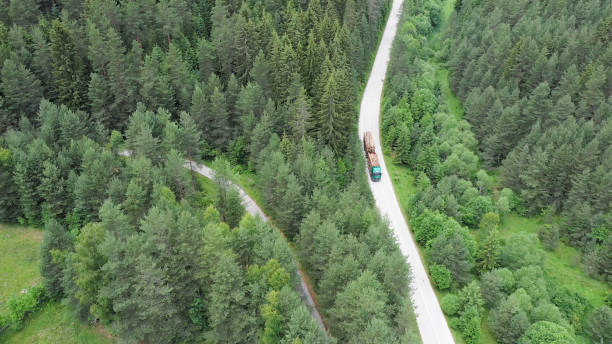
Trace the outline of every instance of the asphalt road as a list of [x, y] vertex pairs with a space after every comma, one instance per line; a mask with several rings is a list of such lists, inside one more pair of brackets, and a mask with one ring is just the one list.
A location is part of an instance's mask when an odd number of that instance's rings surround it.
[[396, 238], [400, 248], [411, 268], [413, 276], [411, 286], [413, 303], [415, 307], [416, 318], [423, 344], [446, 344], [455, 343], [429, 279], [406, 221], [402, 212], [387, 171], [381, 149], [380, 130], [380, 109], [382, 92], [393, 40], [395, 36], [401, 12], [403, 0], [394, 0], [392, 7], [367, 85], [364, 92], [361, 104], [359, 120], [359, 137], [363, 140], [363, 134], [367, 131], [372, 132], [383, 174], [381, 180], [375, 183], [370, 180], [369, 184], [378, 208], [382, 216], [387, 218]]

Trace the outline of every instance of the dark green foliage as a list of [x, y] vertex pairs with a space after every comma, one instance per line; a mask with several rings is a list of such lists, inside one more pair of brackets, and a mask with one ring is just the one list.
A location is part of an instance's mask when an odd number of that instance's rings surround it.
[[358, 279], [348, 284], [347, 288], [343, 292], [339, 294], [332, 312], [337, 321], [335, 322], [338, 327], [334, 330], [338, 335], [338, 340], [350, 342], [351, 338], [355, 337], [372, 321], [378, 318], [384, 318], [383, 314], [386, 301], [386, 295], [381, 291], [381, 286], [376, 280], [374, 275], [370, 271], [365, 271]]
[[484, 273], [481, 278], [481, 287], [482, 295], [486, 305], [491, 308], [497, 305], [509, 295], [509, 293], [513, 291], [515, 287], [515, 280], [511, 271], [506, 268], [500, 268], [502, 269], [497, 269]]
[[529, 321], [526, 308], [530, 307], [530, 299], [524, 290], [520, 289], [511, 295], [497, 307], [492, 311], [489, 317], [489, 325], [492, 331], [500, 342], [505, 344], [516, 343], [523, 334], [529, 328]]
[[607, 342], [612, 340], [612, 310], [607, 306], [602, 306], [592, 312], [588, 318], [586, 323], [585, 328], [588, 334], [596, 341]]
[[460, 235], [458, 231], [447, 231], [434, 239], [427, 251], [428, 259], [433, 263], [445, 266], [451, 273], [454, 281], [462, 285], [467, 283], [470, 279], [470, 271], [473, 265], [473, 259], [464, 238]]
[[[606, 152], [609, 146], [610, 76], [603, 71], [609, 69], [609, 44], [600, 39], [608, 29], [612, 7], [606, 1], [576, 2], [548, 2], [542, 6], [527, 2], [516, 6], [500, 1], [485, 3], [461, 3], [461, 15], [451, 17], [448, 35], [453, 53], [449, 61], [451, 86], [464, 102], [466, 118], [472, 124], [485, 160], [491, 166], [502, 166], [503, 176], [502, 183], [519, 194], [527, 211], [532, 215], [550, 206], [566, 220], [559, 234], [569, 239], [571, 244], [588, 249], [592, 242], [588, 235], [596, 228], [604, 227], [609, 231], [609, 225], [603, 225], [601, 218], [610, 212], [610, 195], [599, 191], [603, 174], [610, 169]], [[545, 231], [542, 237], [548, 247], [555, 248], [555, 229]], [[549, 37], [559, 37], [553, 45]]]
[[38, 109], [39, 103], [42, 97], [42, 91], [41, 82], [21, 63], [12, 59], [6, 59], [0, 74], [2, 76], [0, 84], [0, 94], [2, 94], [2, 102], [0, 102], [0, 112], [1, 116], [0, 125], [0, 134], [8, 129], [17, 127], [21, 116], [25, 116], [32, 120]]
[[46, 291], [51, 298], [58, 299], [65, 295], [62, 287], [63, 267], [63, 256], [68, 249], [72, 246], [72, 237], [63, 226], [53, 219], [46, 223], [40, 253], [41, 264], [40, 265], [41, 274], [43, 278]]
[[[325, 314], [335, 307], [347, 311], [328, 318], [331, 331], [350, 343], [379, 342], [382, 336], [392, 344], [411, 336], [412, 311], [408, 292], [409, 270], [388, 229], [373, 210], [362, 176], [360, 149], [357, 140], [350, 134], [356, 123], [355, 108], [358, 83], [364, 80], [367, 63], [377, 43], [389, 1], [283, 3], [163, 1], [65, 1], [55, 2], [12, 1], [0, 9], [0, 19], [12, 29], [0, 25], [0, 61], [3, 65], [0, 107], [4, 114], [1, 131], [11, 128], [3, 142], [11, 154], [1, 160], [2, 188], [9, 204], [19, 204], [9, 218], [35, 224], [62, 224], [67, 244], [45, 252], [56, 292], [84, 319], [99, 321], [125, 342], [245, 342], [327, 343], [329, 338], [310, 317], [293, 288], [297, 281], [292, 255], [276, 229], [244, 215], [238, 192], [226, 183], [216, 189], [218, 210], [200, 211], [201, 205], [215, 198], [199, 188], [193, 173], [184, 168], [184, 158], [196, 161], [224, 154], [240, 169], [254, 170], [269, 214], [290, 238], [295, 238], [314, 283], [326, 305]], [[267, 266], [275, 258], [283, 284], [268, 278], [253, 278], [249, 266]], [[398, 139], [398, 150], [407, 162], [413, 145], [410, 128], [404, 125]], [[437, 102], [433, 91], [417, 96], [419, 117], [431, 113]], [[375, 316], [361, 317], [360, 287], [378, 305]], [[322, 216], [309, 227], [303, 218], [313, 211]], [[430, 18], [438, 19], [438, 7], [433, 5]], [[425, 153], [423, 166], [436, 161]], [[419, 148], [427, 147], [429, 140], [421, 140]], [[11, 195], [11, 180], [17, 193]]]
[[14, 162], [10, 150], [0, 146], [0, 187], [3, 191], [0, 197], [0, 221], [7, 222], [15, 222], [20, 213], [18, 194], [16, 185], [13, 180], [13, 176]]
[[547, 224], [538, 232], [538, 236], [544, 246], [549, 250], [553, 251], [557, 248], [559, 241], [559, 228], [555, 225]]
[[56, 19], [52, 22], [49, 34], [51, 63], [52, 71], [54, 80], [55, 90], [60, 101], [72, 109], [80, 109], [84, 107], [87, 97], [87, 89], [86, 64], [75, 42], [75, 34], [67, 27], [66, 23]]

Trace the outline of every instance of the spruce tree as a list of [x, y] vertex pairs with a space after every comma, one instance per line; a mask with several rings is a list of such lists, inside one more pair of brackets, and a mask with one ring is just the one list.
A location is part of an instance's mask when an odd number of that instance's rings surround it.
[[35, 118], [42, 95], [42, 89], [41, 82], [22, 64], [10, 59], [6, 59], [0, 73], [2, 77], [0, 83], [0, 92], [3, 96], [3, 100], [0, 104], [0, 113], [2, 114], [0, 122], [0, 133], [5, 131], [10, 128], [16, 128], [22, 115], [31, 119]]
[[84, 107], [86, 100], [87, 87], [88, 79], [85, 73], [86, 69], [86, 63], [84, 59], [81, 55], [75, 42], [74, 35], [70, 30], [65, 23], [57, 19], [51, 23], [49, 35], [50, 44], [52, 73], [54, 78], [55, 91], [60, 101], [72, 109], [80, 109]]
[[40, 258], [41, 262], [40, 267], [42, 277], [47, 291], [52, 298], [60, 299], [63, 295], [62, 279], [63, 273], [63, 265], [58, 254], [54, 257], [54, 253], [59, 253], [68, 251], [72, 245], [72, 238], [69, 232], [59, 223], [55, 220], [51, 219], [45, 225], [43, 240], [40, 251]]

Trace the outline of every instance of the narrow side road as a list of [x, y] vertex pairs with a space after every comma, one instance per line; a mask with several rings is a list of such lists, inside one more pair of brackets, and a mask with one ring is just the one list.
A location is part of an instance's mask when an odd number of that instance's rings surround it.
[[[314, 318], [322, 329], [327, 332], [327, 329], [319, 312], [306, 282], [302, 271], [298, 267], [297, 271], [300, 278], [300, 294], [307, 304], [312, 317]], [[232, 186], [238, 190], [246, 211], [254, 217], [260, 217], [267, 222], [268, 218], [251, 197], [241, 188], [232, 182]], [[214, 179], [214, 170], [204, 165], [188, 160], [186, 160], [184, 164], [184, 168], [191, 169], [209, 179]], [[125, 150], [119, 152], [118, 155], [129, 157], [132, 152]]]
[[394, 0], [392, 7], [367, 85], [364, 92], [361, 104], [359, 120], [359, 136], [361, 140], [366, 131], [372, 132], [380, 164], [382, 168], [382, 179], [378, 182], [368, 181], [378, 208], [382, 216], [387, 218], [398, 242], [400, 248], [411, 268], [413, 277], [411, 285], [413, 302], [415, 306], [416, 318], [423, 344], [450, 344], [454, 342], [451, 332], [442, 311], [418, 252], [418, 250], [402, 212], [387, 171], [381, 147], [380, 132], [380, 107], [384, 82], [393, 42], [402, 10], [403, 0]]
[[[314, 302], [311, 292], [306, 283], [302, 271], [298, 268], [297, 272], [300, 277], [300, 294], [307, 304], [310, 311], [311, 315], [317, 322], [325, 332], [326, 328], [321, 316]], [[231, 185], [238, 190], [246, 211], [254, 217], [261, 217], [264, 221], [268, 221], [268, 218], [251, 197], [241, 188], [235, 184]], [[195, 163], [195, 162], [186, 161], [184, 167], [190, 169], [210, 179], [214, 179], [214, 170], [204, 165]]]

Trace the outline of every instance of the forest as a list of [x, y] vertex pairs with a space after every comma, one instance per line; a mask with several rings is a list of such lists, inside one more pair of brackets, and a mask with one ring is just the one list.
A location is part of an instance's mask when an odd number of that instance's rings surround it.
[[[394, 46], [386, 84], [381, 132], [394, 162], [409, 169], [415, 178], [415, 190], [406, 209], [414, 236], [426, 259], [432, 282], [440, 292], [442, 308], [449, 318], [449, 325], [460, 333], [466, 343], [596, 343], [612, 341], [612, 296], [609, 291], [612, 284], [612, 115], [612, 6], [609, 1], [497, 1], [457, 0], [444, 26], [445, 2], [425, 1], [424, 6], [407, 9]], [[608, 286], [594, 292], [602, 296], [603, 304], [592, 304], [583, 291], [567, 287], [566, 277], [546, 269], [546, 258], [561, 245], [577, 248], [579, 259], [575, 265], [591, 278]], [[507, 233], [509, 219], [538, 216], [543, 223], [535, 233], [526, 231]]]
[[[410, 271], [387, 225], [373, 207], [356, 130], [358, 96], [388, 12], [388, 0], [273, 1], [105, 0], [0, 0], [0, 220], [45, 229], [40, 261], [44, 285], [9, 304], [10, 314], [0, 314], [0, 328], [20, 329], [28, 312], [47, 300], [62, 300], [82, 322], [104, 326], [123, 343], [410, 343], [419, 342], [409, 292]], [[273, 225], [245, 214], [235, 190], [227, 186], [236, 170], [255, 174], [266, 212], [272, 216]], [[296, 256], [311, 279], [327, 329], [318, 327], [297, 293]], [[213, 198], [184, 164], [184, 160], [215, 162], [217, 179]], [[274, 225], [290, 240], [293, 251]]]

